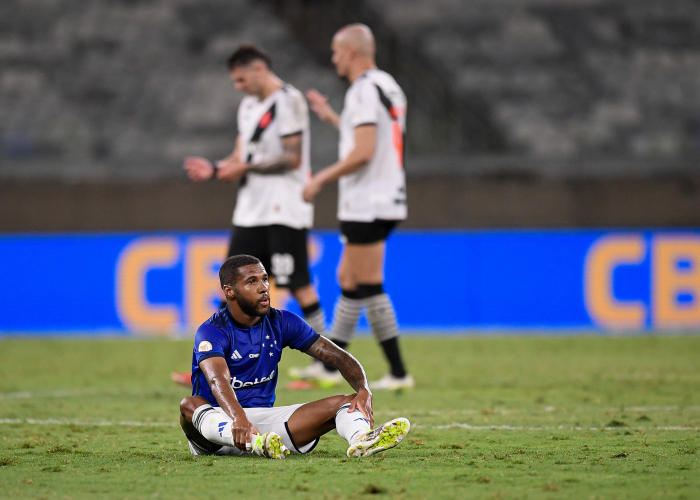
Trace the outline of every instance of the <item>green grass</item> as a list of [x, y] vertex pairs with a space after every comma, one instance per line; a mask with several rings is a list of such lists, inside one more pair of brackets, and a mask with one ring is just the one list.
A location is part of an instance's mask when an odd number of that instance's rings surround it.
[[[414, 426], [401, 447], [360, 461], [345, 458], [346, 443], [334, 432], [324, 437], [314, 453], [275, 462], [257, 458], [191, 457], [177, 422], [179, 400], [188, 392], [169, 382], [169, 371], [187, 369], [192, 354], [190, 341], [150, 340], [1, 340], [0, 350], [0, 498], [193, 498], [543, 498], [547, 499], [700, 498], [700, 337], [558, 337], [437, 338], [405, 337], [405, 356], [419, 386], [413, 392], [375, 395], [375, 417], [380, 421], [401, 415], [409, 418]], [[372, 379], [383, 374], [384, 365], [375, 343], [364, 337], [351, 346]], [[283, 375], [278, 392], [278, 405], [323, 398], [334, 391], [287, 391]], [[305, 363], [305, 355], [287, 350], [281, 372], [293, 364]]]

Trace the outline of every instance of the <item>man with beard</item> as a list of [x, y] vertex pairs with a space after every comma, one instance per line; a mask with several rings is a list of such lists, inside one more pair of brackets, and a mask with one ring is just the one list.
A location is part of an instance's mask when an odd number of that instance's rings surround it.
[[[303, 190], [304, 201], [311, 202], [325, 184], [338, 181], [338, 215], [344, 246], [339, 266], [338, 279], [342, 292], [336, 303], [331, 338], [340, 348], [346, 348], [353, 336], [360, 314], [364, 308], [373, 333], [383, 351], [391, 369], [381, 379], [370, 384], [373, 390], [394, 390], [414, 387], [414, 381], [404, 366], [398, 342], [399, 333], [393, 304], [383, 288], [386, 240], [396, 225], [407, 217], [405, 178], [403, 164], [406, 100], [404, 93], [392, 76], [376, 67], [375, 58], [376, 47], [372, 31], [365, 25], [353, 24], [340, 29], [332, 40], [332, 60], [340, 77], [348, 80], [351, 84], [346, 94], [342, 113], [338, 115], [319, 92], [311, 90], [306, 94], [312, 110], [324, 121], [339, 130], [339, 161], [317, 173]], [[289, 372], [293, 377], [324, 381], [338, 379], [337, 371], [331, 366], [315, 363], [304, 369], [294, 368]]]
[[[296, 314], [270, 307], [268, 275], [260, 260], [248, 255], [237, 255], [227, 259], [219, 270], [220, 283], [228, 304], [205, 322], [196, 332], [192, 361], [193, 396], [183, 399], [180, 405], [180, 423], [193, 455], [232, 455], [255, 454], [275, 459], [282, 458], [289, 453], [308, 453], [316, 446], [320, 437], [335, 428], [349, 444], [347, 455], [351, 457], [365, 457], [398, 445], [411, 427], [407, 418], [397, 418], [373, 429], [372, 395], [363, 368], [355, 358], [316, 332]], [[278, 366], [284, 346], [297, 349], [322, 362], [336, 367], [356, 393], [349, 395], [337, 395], [313, 402], [273, 408], [278, 377]]]

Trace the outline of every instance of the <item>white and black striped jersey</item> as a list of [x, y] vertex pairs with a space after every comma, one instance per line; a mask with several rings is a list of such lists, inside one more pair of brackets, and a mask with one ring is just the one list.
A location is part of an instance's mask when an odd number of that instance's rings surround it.
[[302, 138], [301, 164], [298, 168], [277, 174], [264, 174], [249, 172], [242, 181], [233, 215], [233, 225], [246, 227], [279, 224], [299, 229], [312, 227], [313, 218], [313, 205], [302, 200], [302, 192], [311, 175], [309, 155], [310, 141], [308, 106], [302, 93], [291, 85], [285, 84], [283, 88], [279, 89], [261, 102], [257, 96], [245, 96], [238, 109], [238, 130], [241, 141], [240, 161], [258, 163], [283, 154], [282, 139], [287, 136], [300, 134]]
[[339, 155], [342, 160], [355, 148], [355, 128], [364, 125], [376, 125], [376, 148], [371, 161], [355, 172], [344, 176], [339, 181], [339, 195], [338, 218], [342, 221], [352, 221], [367, 222], [377, 219], [402, 220], [407, 217], [405, 182], [405, 173], [403, 168], [404, 142], [407, 100], [404, 93], [392, 76], [376, 68], [366, 72], [352, 83], [346, 94], [343, 108], [340, 118], [340, 134]]

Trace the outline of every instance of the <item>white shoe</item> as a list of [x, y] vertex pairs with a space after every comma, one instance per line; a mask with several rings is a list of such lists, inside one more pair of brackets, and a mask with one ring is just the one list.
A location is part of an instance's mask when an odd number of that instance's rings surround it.
[[283, 442], [280, 436], [274, 432], [271, 431], [264, 434], [258, 435], [253, 435], [253, 440], [251, 452], [257, 455], [272, 459], [284, 459], [290, 452], [283, 443]]
[[347, 457], [365, 457], [397, 446], [407, 434], [410, 428], [410, 422], [405, 418], [400, 417], [389, 421], [377, 428], [358, 435], [352, 441], [347, 451]]
[[401, 378], [395, 377], [389, 373], [384, 375], [381, 379], [369, 383], [370, 389], [377, 390], [393, 390], [410, 389], [414, 388], [415, 384], [412, 376], [408, 374]]
[[313, 381], [323, 388], [329, 388], [337, 386], [343, 381], [343, 377], [339, 371], [327, 371], [322, 362], [313, 362], [312, 364], [304, 368], [298, 367], [291, 367], [288, 372], [293, 379], [297, 379]]

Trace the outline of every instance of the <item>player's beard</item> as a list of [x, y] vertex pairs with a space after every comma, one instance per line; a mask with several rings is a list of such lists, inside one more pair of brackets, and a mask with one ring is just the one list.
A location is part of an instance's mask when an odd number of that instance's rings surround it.
[[239, 296], [235, 298], [242, 312], [249, 316], [255, 316], [259, 317], [267, 315], [269, 311], [269, 304], [266, 308], [262, 309], [258, 301], [249, 301]]

